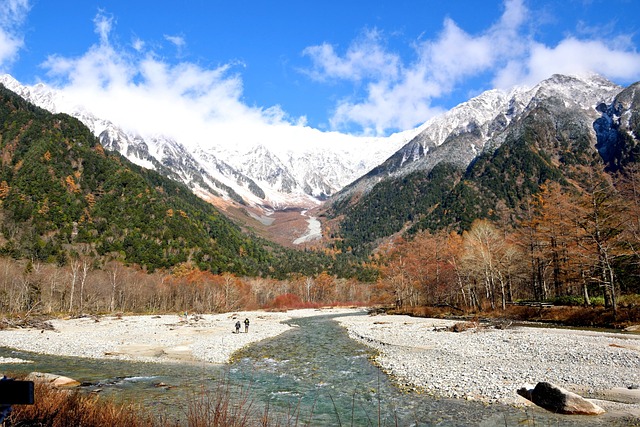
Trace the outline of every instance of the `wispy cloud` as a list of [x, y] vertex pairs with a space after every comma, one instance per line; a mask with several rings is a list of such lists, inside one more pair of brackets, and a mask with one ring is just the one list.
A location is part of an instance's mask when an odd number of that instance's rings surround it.
[[339, 56], [335, 51], [334, 47], [327, 43], [306, 48], [302, 53], [310, 57], [314, 64], [314, 68], [305, 72], [312, 78], [318, 80], [342, 79], [357, 82], [367, 79], [396, 79], [400, 71], [400, 57], [396, 54], [386, 51], [383, 45], [383, 38], [380, 32], [374, 29], [365, 31], [360, 38], [352, 43], [343, 57]]
[[[106, 118], [129, 130], [148, 135], [166, 134], [186, 144], [235, 146], [240, 150], [244, 144], [252, 144], [266, 140], [286, 144], [299, 144], [300, 138], [298, 130], [304, 122], [304, 118], [296, 119], [289, 117], [278, 105], [265, 108], [248, 106], [243, 100], [243, 82], [238, 69], [244, 64], [233, 62], [212, 68], [206, 68], [191, 62], [169, 62], [159, 52], [146, 48], [152, 44], [157, 50], [163, 47], [134, 37], [130, 46], [116, 46], [110, 41], [114, 20], [100, 12], [93, 21], [100, 40], [79, 57], [52, 55], [42, 64], [52, 84], [64, 93], [68, 109], [80, 104], [101, 117]], [[184, 38], [164, 36], [167, 41], [178, 48], [184, 45]]]
[[303, 53], [311, 59], [312, 65], [308, 75], [321, 82], [331, 80], [357, 81], [363, 89], [357, 96], [341, 99], [336, 105], [331, 122], [334, 128], [340, 130], [359, 128], [365, 133], [382, 134], [395, 129], [403, 129], [418, 125], [438, 112], [438, 100], [459, 88], [468, 79], [483, 75], [492, 76], [492, 86], [506, 89], [515, 85], [536, 83], [554, 73], [572, 73], [596, 72], [612, 79], [634, 80], [640, 78], [640, 56], [630, 42], [630, 37], [623, 34], [607, 35], [607, 40], [600, 39], [596, 32], [586, 32], [584, 23], [577, 23], [582, 38], [569, 34], [555, 46], [549, 46], [535, 40], [535, 28], [531, 28], [532, 14], [522, 0], [505, 0], [503, 13], [498, 21], [485, 30], [475, 34], [468, 33], [449, 17], [444, 20], [442, 29], [434, 39], [416, 42], [414, 60], [405, 61], [385, 48], [383, 35], [371, 30], [363, 40], [355, 42], [341, 56], [332, 45], [326, 44], [306, 48]]
[[[480, 35], [473, 35], [466, 32], [451, 19], [444, 19], [443, 28], [437, 38], [415, 43], [415, 61], [405, 64], [397, 55], [387, 52], [379, 33], [374, 32], [378, 37], [366, 37], [367, 43], [355, 43], [349, 47], [343, 57], [338, 56], [331, 45], [316, 46], [305, 49], [304, 53], [312, 58], [313, 66], [311, 76], [320, 81], [327, 79], [350, 79], [353, 74], [365, 83], [365, 95], [363, 99], [342, 99], [337, 105], [330, 124], [336, 129], [348, 129], [354, 125], [358, 126], [366, 133], [383, 134], [389, 130], [411, 128], [441, 111], [433, 101], [450, 93], [461, 80], [487, 71], [503, 60], [506, 55], [515, 49], [520, 49], [517, 33], [528, 12], [521, 1], [511, 0], [506, 3], [505, 11], [500, 20]], [[372, 71], [380, 63], [381, 72]], [[364, 62], [361, 58], [376, 58]]]
[[107, 16], [104, 11], [100, 11], [94, 19], [95, 32], [99, 35], [100, 43], [105, 45], [109, 43], [109, 37], [113, 27], [114, 23], [114, 18], [111, 16]]
[[629, 48], [614, 48], [611, 43], [600, 40], [588, 40], [569, 37], [552, 47], [537, 43], [532, 43], [529, 47], [528, 56], [517, 61], [512, 61], [506, 66], [496, 71], [494, 82], [496, 87], [509, 88], [517, 84], [532, 85], [554, 73], [567, 74], [581, 74], [595, 72], [617, 81], [633, 81], [640, 78], [640, 54]]
[[17, 59], [18, 54], [24, 43], [20, 28], [24, 21], [30, 8], [29, 0], [0, 0], [0, 71], [4, 71], [9, 66]]
[[176, 47], [178, 56], [181, 57], [183, 54], [184, 49], [186, 48], [187, 44], [186, 40], [184, 36], [174, 35], [164, 35], [165, 40], [169, 41], [171, 43]]

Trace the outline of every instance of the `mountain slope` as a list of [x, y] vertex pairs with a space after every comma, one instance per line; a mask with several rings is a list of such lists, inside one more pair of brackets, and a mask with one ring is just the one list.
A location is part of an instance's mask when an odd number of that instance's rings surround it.
[[63, 263], [72, 252], [79, 251], [93, 256], [116, 258], [130, 264], [138, 264], [149, 270], [171, 266], [190, 260], [201, 268], [215, 272], [227, 271], [242, 274], [265, 274], [275, 261], [273, 252], [265, 244], [242, 233], [240, 229], [185, 187], [154, 172], [132, 164], [118, 154], [105, 151], [89, 130], [77, 120], [64, 114], [52, 114], [25, 101], [0, 85], [0, 151], [2, 158], [0, 173], [0, 214], [2, 221], [0, 252], [13, 257]]
[[461, 105], [421, 127], [422, 132], [384, 163], [333, 197], [326, 214], [333, 226], [337, 246], [344, 250], [355, 247], [365, 251], [373, 249], [375, 241], [405, 229], [454, 227], [466, 230], [475, 218], [509, 219], [516, 212], [520, 201], [537, 192], [543, 181], [578, 182], [586, 179], [584, 168], [589, 167], [599, 158], [596, 148], [597, 138], [594, 123], [601, 115], [595, 108], [602, 103], [609, 104], [621, 88], [597, 76], [579, 78], [556, 75], [529, 90], [518, 89], [507, 95], [492, 91]]
[[[353, 136], [319, 132], [313, 129], [293, 126], [265, 127], [263, 134], [257, 136], [201, 134], [196, 141], [186, 141], [160, 134], [143, 135], [134, 129], [124, 129], [106, 118], [98, 117], [84, 107], [65, 98], [65, 94], [42, 85], [24, 86], [8, 75], [0, 76], [0, 82], [27, 100], [54, 113], [63, 112], [79, 119], [99, 138], [104, 147], [116, 150], [133, 162], [144, 167], [154, 169], [167, 176], [184, 183], [203, 198], [216, 201], [218, 207], [228, 203], [256, 209], [262, 214], [277, 209], [294, 207], [307, 208], [314, 206], [384, 160], [415, 134], [411, 131], [385, 138], [359, 138]], [[280, 141], [284, 136], [289, 141], [286, 145]]]
[[593, 124], [598, 136], [597, 149], [607, 166], [607, 170], [615, 172], [629, 163], [640, 161], [640, 145], [638, 140], [640, 136], [640, 83], [635, 83], [618, 94], [610, 105], [603, 103], [598, 106], [598, 110], [603, 115]]

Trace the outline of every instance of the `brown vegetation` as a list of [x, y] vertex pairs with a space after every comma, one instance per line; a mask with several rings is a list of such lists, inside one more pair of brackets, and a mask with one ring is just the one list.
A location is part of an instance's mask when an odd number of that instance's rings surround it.
[[36, 381], [34, 385], [34, 405], [14, 405], [7, 420], [8, 425], [17, 426], [38, 426], [61, 427], [71, 426], [96, 427], [108, 426], [121, 427], [165, 427], [186, 425], [196, 427], [296, 426], [300, 424], [309, 425], [301, 419], [298, 406], [284, 413], [271, 413], [269, 407], [259, 408], [254, 405], [249, 388], [232, 386], [228, 380], [222, 379], [216, 383], [216, 387], [211, 391], [201, 390], [188, 397], [184, 408], [184, 421], [169, 415], [151, 415], [144, 408], [131, 404], [118, 404], [108, 399], [100, 398], [95, 394], [88, 394], [79, 390], [60, 389], [43, 382]]
[[531, 306], [524, 306], [512, 305], [503, 310], [491, 310], [461, 313], [449, 307], [417, 307], [405, 310], [388, 310], [394, 314], [403, 314], [420, 317], [459, 319], [467, 319], [476, 323], [481, 320], [494, 323], [507, 321], [533, 322], [565, 326], [622, 329], [628, 326], [640, 323], [640, 305], [620, 307], [616, 313], [603, 307], [583, 307], [555, 306], [546, 308]]
[[332, 305], [369, 305], [372, 297], [372, 285], [351, 279], [339, 279], [324, 272], [314, 277], [294, 276], [287, 280], [279, 280], [257, 277], [238, 277], [230, 273], [216, 274], [200, 270], [190, 263], [181, 264], [170, 271], [159, 271], [151, 273], [113, 261], [101, 266], [94, 259], [81, 257], [64, 266], [4, 258], [0, 258], [0, 312], [10, 319], [25, 317], [32, 318], [37, 315], [124, 313], [160, 313], [173, 312], [210, 313], [262, 308], [286, 309], [314, 307]]
[[[592, 307], [604, 306], [595, 310], [568, 308], [558, 317], [566, 324], [613, 325], [639, 321], [637, 313], [640, 279], [640, 198], [636, 189], [640, 174], [635, 171], [614, 184], [602, 178], [594, 177], [591, 188], [580, 194], [554, 184], [545, 187], [522, 208], [516, 227], [502, 226], [487, 220], [476, 220], [469, 229], [461, 234], [445, 231], [433, 234], [426, 231], [418, 233], [409, 240], [401, 237], [380, 248], [376, 255], [381, 274], [375, 295], [377, 301], [407, 312], [418, 310], [435, 312], [444, 311], [456, 315], [463, 313], [486, 313], [499, 310], [501, 316], [519, 315], [518, 309], [512, 310], [510, 306], [520, 301], [534, 301], [547, 304]], [[549, 321], [547, 315], [559, 310], [546, 311], [528, 310], [527, 319]]]
[[75, 426], [94, 427], [110, 426], [133, 427], [148, 427], [164, 425], [149, 415], [145, 415], [141, 409], [130, 405], [117, 405], [93, 395], [83, 394], [77, 391], [60, 390], [43, 383], [35, 382], [34, 397], [35, 405], [14, 405], [9, 418], [9, 424], [17, 426], [43, 426], [58, 427]]
[[[88, 394], [78, 390], [69, 390], [59, 389], [42, 382], [34, 382], [34, 405], [14, 405], [8, 419], [9, 425], [22, 426], [43, 426], [56, 427], [77, 426], [90, 427], [94, 426], [135, 427], [164, 427], [185, 425], [171, 416], [148, 414], [145, 409], [132, 404], [118, 404], [108, 399], [100, 398], [94, 394]], [[227, 380], [218, 381], [216, 388], [212, 391], [202, 390], [188, 398], [184, 413], [186, 424], [191, 427], [237, 427], [261, 425], [266, 426], [277, 426], [282, 424], [266, 408], [263, 413], [254, 408], [248, 389], [237, 390], [231, 387]], [[289, 423], [285, 425], [297, 425]]]

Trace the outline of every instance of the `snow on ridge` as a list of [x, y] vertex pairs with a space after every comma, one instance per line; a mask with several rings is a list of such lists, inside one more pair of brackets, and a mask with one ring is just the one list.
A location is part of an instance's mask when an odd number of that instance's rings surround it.
[[[0, 80], [7, 87], [33, 103], [54, 113], [65, 112], [81, 120], [96, 136], [133, 162], [144, 167], [155, 167], [151, 159], [167, 166], [181, 169], [173, 170], [184, 182], [195, 190], [194, 174], [202, 172], [238, 193], [251, 204], [261, 204], [266, 201], [281, 205], [301, 202], [308, 207], [310, 198], [330, 195], [390, 155], [401, 146], [392, 139], [359, 137], [332, 132], [323, 132], [307, 127], [278, 125], [263, 127], [258, 133], [243, 135], [225, 133], [198, 137], [198, 141], [178, 141], [164, 135], [143, 135], [131, 130], [125, 130], [107, 119], [98, 117], [81, 105], [72, 105], [61, 92], [40, 84], [30, 86], [22, 85], [10, 75], [3, 75]], [[262, 201], [246, 188], [252, 180], [266, 193]], [[205, 182], [223, 193], [228, 191], [206, 177]], [[195, 164], [185, 165], [185, 158], [171, 158], [187, 154]], [[256, 147], [265, 146], [261, 152], [262, 156], [256, 155]], [[283, 139], [284, 144], [272, 144], [268, 142]], [[315, 172], [320, 165], [323, 173]], [[266, 179], [270, 171], [273, 175]], [[246, 152], [253, 154], [247, 157]]]
[[62, 92], [52, 89], [41, 83], [31, 86], [23, 86], [10, 75], [0, 75], [0, 83], [37, 105], [53, 112], [65, 112], [77, 118], [90, 128], [95, 135], [101, 137], [133, 162], [143, 167], [154, 168], [154, 161], [168, 167], [196, 192], [208, 194], [208, 190], [198, 183], [197, 176], [226, 199], [233, 198], [228, 187], [252, 206], [309, 206], [319, 203], [322, 198], [332, 195], [385, 161], [413, 140], [422, 147], [420, 152], [415, 146], [412, 152], [402, 152], [408, 163], [414, 163], [418, 157], [427, 155], [432, 147], [440, 147], [449, 137], [474, 130], [479, 132], [480, 137], [471, 148], [478, 153], [494, 131], [496, 118], [500, 117], [500, 123], [507, 123], [539, 97], [558, 96], [585, 108], [590, 108], [595, 99], [611, 97], [617, 86], [597, 75], [569, 76], [555, 75], [533, 87], [516, 87], [507, 92], [496, 89], [487, 91], [427, 121], [419, 127], [385, 137], [368, 137], [321, 131], [310, 127], [281, 124], [271, 125], [240, 132], [238, 127], [219, 125], [220, 133], [206, 132], [188, 141], [161, 135], [142, 135], [130, 129], [125, 130], [105, 118], [99, 118], [82, 106], [72, 105]]

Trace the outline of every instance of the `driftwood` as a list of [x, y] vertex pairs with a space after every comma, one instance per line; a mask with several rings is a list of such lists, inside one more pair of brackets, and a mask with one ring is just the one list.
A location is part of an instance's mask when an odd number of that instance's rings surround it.
[[0, 330], [7, 329], [32, 329], [49, 330], [53, 331], [55, 329], [51, 323], [47, 321], [42, 319], [29, 317], [21, 318], [17, 318], [11, 319], [7, 317], [0, 319]]

